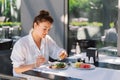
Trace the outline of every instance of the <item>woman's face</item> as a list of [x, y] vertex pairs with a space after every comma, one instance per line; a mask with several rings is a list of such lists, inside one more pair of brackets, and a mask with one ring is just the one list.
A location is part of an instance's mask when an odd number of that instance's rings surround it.
[[51, 24], [52, 25], [50, 22], [46, 21], [45, 22], [41, 22], [37, 25], [35, 22], [34, 29], [37, 33], [40, 38], [44, 38], [48, 33], [51, 28]]

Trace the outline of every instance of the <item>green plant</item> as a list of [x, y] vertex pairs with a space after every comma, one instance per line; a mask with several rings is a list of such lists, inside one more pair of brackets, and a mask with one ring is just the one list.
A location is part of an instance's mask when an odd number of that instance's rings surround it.
[[97, 27], [103, 26], [103, 24], [99, 22], [91, 22], [93, 23], [87, 22], [81, 22], [73, 21], [69, 23], [71, 24], [69, 25], [78, 26], [99, 26]]
[[115, 26], [113, 21], [112, 23], [111, 21], [110, 26], [110, 27], [114, 27]]
[[103, 26], [103, 23], [99, 22], [93, 22], [88, 24], [91, 26], [96, 26], [100, 27]]
[[7, 26], [13, 27], [14, 26], [21, 26], [21, 23], [19, 22], [0, 22], [0, 27]]

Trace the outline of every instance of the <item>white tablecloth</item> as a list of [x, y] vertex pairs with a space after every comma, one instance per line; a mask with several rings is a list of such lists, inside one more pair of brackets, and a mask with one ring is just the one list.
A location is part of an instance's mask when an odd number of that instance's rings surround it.
[[[96, 67], [95, 69], [91, 70], [80, 70], [79, 68], [79, 70], [71, 66], [70, 65], [67, 69], [63, 70], [53, 70], [48, 68], [48, 65], [44, 65], [38, 68], [34, 69], [33, 70], [35, 71], [47, 73], [58, 75], [63, 76], [76, 78], [86, 80], [120, 80], [120, 70], [111, 69]], [[113, 64], [117, 64], [120, 65], [120, 57], [115, 57], [103, 55], [99, 55], [99, 62], [104, 62]], [[79, 54], [69, 57], [70, 59], [81, 58], [79, 57], [85, 58], [86, 56], [86, 54], [84, 53], [80, 54]], [[40, 80], [42, 80], [41, 78]]]
[[70, 66], [71, 67], [67, 67], [69, 68], [65, 70], [53, 70], [49, 69], [46, 65], [42, 66], [39, 68], [33, 70], [40, 72], [39, 71], [41, 72], [53, 74], [63, 76], [71, 77], [85, 80], [120, 80], [120, 75], [119, 77], [120, 73], [120, 70], [116, 70], [112, 69], [102, 68], [96, 67], [95, 69], [91, 70], [79, 70], [75, 68]]

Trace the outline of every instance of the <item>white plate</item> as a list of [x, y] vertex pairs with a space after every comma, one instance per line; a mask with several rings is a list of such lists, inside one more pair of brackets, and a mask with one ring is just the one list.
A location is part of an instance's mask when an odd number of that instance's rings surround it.
[[68, 65], [67, 64], [63, 62], [62, 63], [66, 64], [65, 65], [65, 67], [63, 68], [50, 68], [51, 65], [54, 65], [60, 63], [62, 62], [54, 62], [53, 63], [49, 63], [51, 64], [47, 67], [50, 69], [57, 70], [64, 70], [68, 68]]
[[[75, 67], [75, 63], [72, 63], [71, 66], [76, 69], [85, 70], [90, 70], [95, 69], [95, 66], [91, 64], [89, 64], [90, 66], [90, 68], [79, 68]], [[85, 64], [85, 63], [84, 62], [84, 64]]]

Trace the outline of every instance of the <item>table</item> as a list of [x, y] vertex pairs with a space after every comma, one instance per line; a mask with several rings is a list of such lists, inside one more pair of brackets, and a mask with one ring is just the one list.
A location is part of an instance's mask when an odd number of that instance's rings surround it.
[[13, 40], [11, 39], [0, 39], [0, 50], [8, 50], [12, 48]]
[[[28, 75], [35, 76], [33, 77], [45, 78], [42, 80], [46, 79], [57, 80], [119, 80], [120, 78], [119, 73], [120, 75], [120, 62], [117, 61], [120, 59], [119, 57], [106, 56], [102, 55], [100, 55], [99, 58], [100, 58], [98, 63], [95, 63], [96, 67], [94, 70], [78, 70], [70, 66], [68, 69], [59, 71], [53, 71], [45, 69], [44, 67], [42, 68], [31, 70], [25, 72], [22, 74]], [[71, 60], [74, 60], [72, 61], [76, 60], [76, 58], [80, 57], [84, 57], [80, 55], [75, 55], [70, 57], [66, 60], [65, 61], [67, 62]], [[109, 60], [111, 60], [111, 61], [110, 63]], [[111, 59], [109, 58], [111, 57]]]
[[108, 55], [114, 55], [112, 54], [117, 55], [117, 47], [109, 46], [105, 47], [103, 47], [98, 49], [99, 52], [108, 53]]

